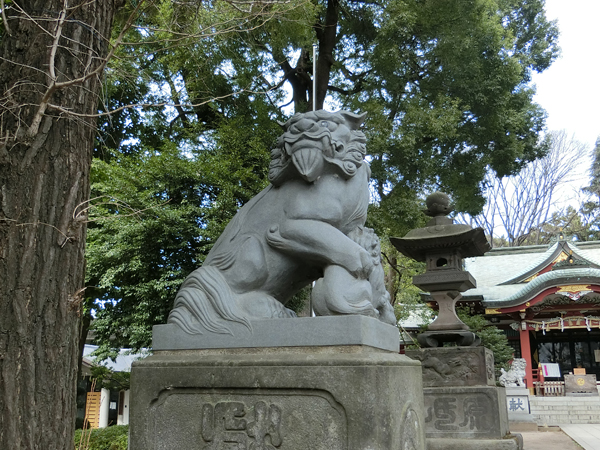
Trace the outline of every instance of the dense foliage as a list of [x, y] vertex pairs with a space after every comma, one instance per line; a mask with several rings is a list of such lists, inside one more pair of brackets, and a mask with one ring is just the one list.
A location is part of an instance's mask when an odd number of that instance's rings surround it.
[[490, 325], [483, 316], [473, 315], [469, 312], [469, 308], [457, 308], [457, 313], [459, 317], [464, 323], [468, 325], [471, 331], [481, 338], [481, 345], [493, 351], [495, 368], [498, 375], [500, 368], [508, 369], [508, 362], [513, 359], [513, 348], [509, 346], [506, 334], [494, 325]]
[[[422, 221], [419, 198], [437, 187], [452, 193], [460, 210], [476, 213], [483, 206], [482, 179], [489, 168], [504, 176], [545, 152], [536, 139], [543, 126], [543, 111], [532, 102], [531, 72], [545, 70], [556, 56], [557, 28], [545, 19], [542, 0], [388, 0], [381, 2], [339, 0], [250, 3], [228, 2], [173, 2], [165, 0], [149, 3], [108, 70], [101, 113], [114, 112], [101, 120], [93, 177], [88, 256], [88, 310], [96, 309], [95, 329], [103, 350], [123, 346], [137, 348], [148, 345], [151, 325], [165, 320], [176, 290], [185, 275], [200, 264], [223, 227], [239, 207], [266, 185], [266, 170], [270, 148], [279, 132], [276, 121], [311, 108], [315, 75], [317, 108], [342, 108], [368, 113], [365, 130], [369, 138], [368, 152], [373, 174], [373, 200], [368, 223], [381, 235], [402, 235]], [[312, 74], [312, 42], [318, 43], [317, 72]]]

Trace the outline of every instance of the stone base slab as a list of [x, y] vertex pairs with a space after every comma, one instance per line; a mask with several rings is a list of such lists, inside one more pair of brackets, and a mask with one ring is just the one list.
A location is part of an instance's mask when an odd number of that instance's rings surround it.
[[344, 316], [332, 316], [253, 320], [250, 329], [241, 324], [231, 323], [233, 335], [210, 333], [192, 335], [173, 324], [156, 325], [153, 329], [153, 350], [172, 350], [222, 348], [286, 347], [346, 345], [363, 345], [399, 353], [399, 331], [397, 327], [382, 322], [374, 318], [360, 315], [346, 315]]
[[422, 386], [420, 364], [402, 355], [365, 346], [326, 346], [320, 347], [162, 351], [133, 364], [131, 377], [130, 450], [204, 449], [351, 450], [425, 450]]
[[512, 433], [519, 432], [536, 432], [538, 431], [538, 427], [537, 423], [533, 422], [514, 421], [510, 421], [510, 430]]
[[503, 439], [509, 432], [509, 427], [504, 388], [500, 388], [488, 386], [464, 386], [462, 387], [454, 387], [424, 388], [425, 420], [426, 434], [427, 438], [478, 439]]

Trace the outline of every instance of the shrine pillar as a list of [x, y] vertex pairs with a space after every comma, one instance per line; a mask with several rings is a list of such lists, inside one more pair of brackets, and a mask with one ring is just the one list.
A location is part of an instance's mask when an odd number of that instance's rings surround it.
[[521, 357], [525, 359], [527, 364], [526, 370], [526, 374], [525, 379], [526, 385], [532, 395], [534, 394], [533, 377], [533, 361], [531, 355], [531, 348], [529, 331], [525, 322], [520, 322], [519, 331], [520, 342], [521, 352]]

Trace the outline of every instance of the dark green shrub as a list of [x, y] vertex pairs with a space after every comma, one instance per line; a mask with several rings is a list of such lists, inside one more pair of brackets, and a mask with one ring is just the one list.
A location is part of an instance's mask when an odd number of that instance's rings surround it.
[[495, 326], [489, 324], [483, 316], [477, 315], [471, 315], [468, 308], [457, 308], [457, 313], [460, 319], [469, 326], [470, 330], [476, 334], [481, 338], [482, 344], [493, 352], [495, 365], [496, 375], [498, 377], [500, 373], [500, 368], [508, 369], [508, 363], [513, 357], [513, 348], [509, 346], [506, 334]]
[[[127, 450], [128, 442], [128, 425], [123, 426], [112, 426], [105, 428], [81, 430], [76, 430], [75, 437], [75, 450]], [[82, 439], [82, 433], [84, 434]]]

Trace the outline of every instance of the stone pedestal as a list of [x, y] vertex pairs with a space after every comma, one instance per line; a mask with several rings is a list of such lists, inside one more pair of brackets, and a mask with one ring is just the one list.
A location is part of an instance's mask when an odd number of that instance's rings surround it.
[[509, 422], [512, 424], [534, 424], [537, 431], [537, 425], [536, 425], [530, 410], [529, 395], [529, 390], [525, 387], [506, 387], [506, 399]]
[[523, 448], [521, 436], [509, 434], [509, 426], [505, 390], [495, 386], [493, 367], [493, 355], [490, 350], [480, 347], [441, 347], [406, 351], [407, 356], [421, 361], [423, 370], [425, 413], [425, 427], [429, 450], [440, 449], [510, 449], [515, 450]]
[[[169, 335], [169, 343], [154, 343], [158, 347], [189, 347], [156, 351], [153, 356], [134, 363], [131, 377], [130, 450], [196, 449], [275, 450], [368, 450], [425, 450], [422, 385], [420, 364], [384, 347], [397, 345], [398, 336], [396, 328], [369, 318], [330, 317], [316, 322], [343, 330], [353, 336], [349, 345], [326, 345], [331, 327], [303, 338], [303, 346], [254, 346], [252, 335], [246, 340], [246, 345], [233, 348], [217, 348], [214, 335], [210, 337], [214, 348], [194, 349], [193, 337], [184, 334], [179, 342], [175, 337], [179, 330], [161, 330], [154, 335]], [[259, 340], [288, 342], [289, 329], [292, 335], [303, 322], [310, 328], [315, 318], [261, 321], [262, 330], [254, 330]], [[378, 346], [379, 338], [395, 331], [395, 341]]]

